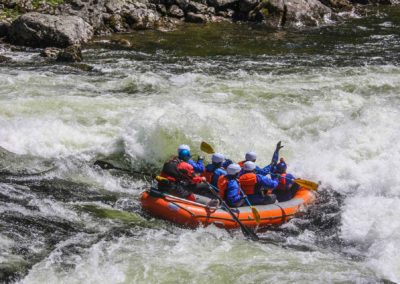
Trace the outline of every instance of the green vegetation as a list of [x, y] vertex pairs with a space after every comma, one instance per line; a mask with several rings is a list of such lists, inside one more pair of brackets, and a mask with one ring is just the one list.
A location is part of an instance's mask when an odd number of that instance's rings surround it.
[[[24, 4], [20, 4], [18, 2], [14, 8], [4, 8], [0, 10], [0, 21], [7, 19], [15, 20], [13, 19], [15, 19], [22, 14], [28, 9], [28, 11], [30, 10], [29, 5], [21, 6]], [[65, 2], [64, 0], [32, 0], [31, 3], [31, 9], [33, 6], [33, 10], [39, 9], [40, 8], [42, 4], [47, 4], [51, 6], [55, 7]]]
[[0, 11], [0, 21], [8, 18], [9, 19], [11, 18], [13, 20], [18, 17], [21, 13], [20, 13], [19, 9], [16, 8], [14, 9], [5, 8]]
[[57, 6], [65, 2], [63, 1], [65, 0], [33, 0], [32, 2], [32, 6], [36, 9], [40, 7], [40, 4], [45, 4], [45, 3], [50, 5], [53, 6]]

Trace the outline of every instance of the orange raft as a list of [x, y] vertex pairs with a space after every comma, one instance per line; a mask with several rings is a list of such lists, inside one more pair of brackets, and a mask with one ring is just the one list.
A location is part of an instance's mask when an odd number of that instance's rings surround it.
[[[174, 196], [162, 193], [153, 188], [148, 191], [144, 191], [141, 195], [141, 199], [142, 208], [154, 217], [161, 218], [186, 227], [195, 228], [201, 225], [206, 226], [213, 224], [219, 227], [230, 229], [239, 228], [238, 224], [227, 211], [220, 207], [210, 207], [200, 203], [194, 202]], [[305, 206], [315, 201], [315, 192], [304, 188], [299, 188], [294, 196], [291, 200], [268, 205], [259, 205], [255, 206], [260, 214], [261, 220], [259, 227], [271, 226], [278, 226], [292, 218]], [[256, 227], [257, 225], [255, 221], [250, 207], [230, 208], [238, 217], [243, 224], [248, 227]]]

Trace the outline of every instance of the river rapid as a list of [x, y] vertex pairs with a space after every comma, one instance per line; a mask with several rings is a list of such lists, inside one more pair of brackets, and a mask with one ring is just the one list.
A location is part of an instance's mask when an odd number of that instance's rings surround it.
[[[50, 63], [39, 57], [37, 51], [20, 52], [3, 50], [4, 54], [13, 58], [13, 62], [0, 66], [0, 246], [0, 282], [35, 283], [355, 283], [400, 283], [400, 143], [400, 8], [374, 8], [367, 17], [354, 16], [342, 24], [297, 31], [274, 31], [242, 24], [187, 25], [174, 32], [141, 31], [134, 34], [99, 39], [84, 48], [84, 63], [93, 67], [93, 71], [84, 71], [76, 66]], [[244, 238], [240, 231], [230, 232], [213, 227], [190, 230], [148, 217], [141, 211], [138, 199], [147, 182], [142, 176], [126, 174], [120, 171], [106, 171], [93, 166], [95, 159], [107, 159], [120, 166], [140, 171], [156, 172], [181, 143], [189, 144], [194, 154], [201, 154], [199, 144], [205, 140], [232, 159], [240, 161], [247, 150], [254, 150], [259, 154], [258, 165], [268, 164], [276, 144], [280, 139], [285, 147], [280, 151], [289, 164], [289, 171], [300, 177], [321, 182], [318, 202], [302, 215], [277, 229], [259, 233], [263, 242], [253, 242]], [[133, 47], [124, 48], [111, 42], [123, 38], [129, 40]]]

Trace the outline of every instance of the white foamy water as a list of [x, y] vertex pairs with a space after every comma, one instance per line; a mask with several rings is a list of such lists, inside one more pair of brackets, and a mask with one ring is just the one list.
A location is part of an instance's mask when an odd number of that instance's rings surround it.
[[[242, 238], [233, 238], [217, 228], [208, 228], [195, 231], [179, 231], [172, 233], [161, 230], [151, 230], [137, 236], [117, 238], [111, 241], [101, 241], [92, 246], [83, 253], [83, 257], [79, 259], [72, 271], [66, 271], [62, 269], [65, 262], [71, 261], [70, 257], [55, 253], [34, 267], [32, 271], [21, 283], [51, 283], [55, 282], [72, 283], [94, 283], [99, 282], [106, 283], [168, 283], [172, 281], [178, 283], [208, 283], [213, 280], [222, 283], [269, 283], [273, 281], [279, 283], [285, 283], [293, 281], [301, 283], [338, 281], [345, 281], [352, 279], [358, 283], [366, 283], [374, 278], [372, 272], [360, 264], [344, 260], [338, 255], [321, 252], [293, 252], [288, 259], [286, 249], [254, 243], [250, 246], [248, 242]], [[324, 267], [324, 272], [320, 271], [320, 267]], [[282, 270], [289, 271], [281, 274]]]

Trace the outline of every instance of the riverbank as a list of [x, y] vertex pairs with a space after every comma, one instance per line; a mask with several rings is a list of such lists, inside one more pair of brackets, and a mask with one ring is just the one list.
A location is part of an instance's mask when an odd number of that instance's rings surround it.
[[240, 0], [198, 0], [194, 1], [186, 0], [93, 0], [89, 1], [73, 0], [0, 0], [0, 38], [12, 44], [36, 47], [58, 47], [63, 48], [76, 44], [87, 43], [93, 36], [132, 32], [136, 30], [150, 29], [169, 31], [174, 29], [186, 22], [201, 24], [213, 22], [246, 22], [257, 23], [269, 29], [314, 27], [338, 22], [356, 13], [362, 13], [362, 5], [373, 4], [396, 4], [395, 0]]

